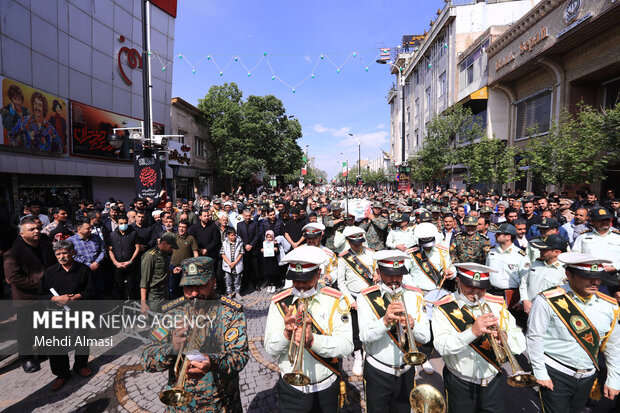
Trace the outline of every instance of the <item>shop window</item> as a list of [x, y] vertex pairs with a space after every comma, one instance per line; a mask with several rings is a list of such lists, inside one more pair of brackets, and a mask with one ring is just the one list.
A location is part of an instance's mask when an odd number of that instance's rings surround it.
[[532, 96], [515, 103], [517, 109], [516, 122], [516, 140], [529, 138], [532, 130], [535, 130], [535, 135], [547, 133], [549, 131], [551, 120], [551, 112], [552, 94], [550, 90], [544, 90]]

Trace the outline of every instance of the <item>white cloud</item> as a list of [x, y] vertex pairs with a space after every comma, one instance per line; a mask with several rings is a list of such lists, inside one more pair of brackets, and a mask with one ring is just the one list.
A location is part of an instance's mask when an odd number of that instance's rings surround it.
[[308, 63], [311, 63], [312, 61], [311, 57], [309, 55], [305, 55], [304, 58]]
[[389, 135], [387, 131], [379, 131], [366, 133], [354, 134], [350, 137], [351, 127], [347, 126], [339, 128], [333, 128], [327, 127], [321, 124], [317, 124], [312, 127], [314, 132], [321, 134], [328, 134], [336, 138], [342, 138], [337, 142], [337, 146], [342, 147], [352, 147], [358, 145], [358, 141], [365, 147], [375, 148], [380, 146], [387, 141]]
[[319, 133], [327, 133], [335, 137], [347, 137], [351, 130], [351, 128], [347, 126], [339, 128], [340, 129], [330, 128], [326, 127], [321, 124], [317, 124], [313, 126], [313, 131]]
[[380, 129], [384, 129], [386, 125], [383, 123], [382, 123], [376, 126], [378, 127], [375, 128]]

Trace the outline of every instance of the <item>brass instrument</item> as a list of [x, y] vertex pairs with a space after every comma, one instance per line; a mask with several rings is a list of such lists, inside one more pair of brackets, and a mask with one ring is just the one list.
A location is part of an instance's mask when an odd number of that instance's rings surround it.
[[302, 317], [301, 328], [302, 332], [299, 345], [295, 349], [295, 333], [292, 334], [289, 347], [289, 354], [288, 352], [289, 361], [293, 366], [293, 372], [284, 374], [283, 378], [288, 384], [296, 386], [304, 386], [310, 384], [310, 378], [303, 373], [303, 354], [305, 346], [305, 333], [307, 325], [308, 311], [308, 300], [303, 298], [299, 299], [298, 314]]
[[415, 343], [415, 340], [410, 323], [403, 293], [401, 292], [398, 293], [394, 292], [392, 295], [392, 301], [401, 303], [404, 310], [401, 314], [406, 319], [406, 332], [405, 332], [401, 323], [396, 321], [398, 328], [398, 338], [401, 348], [405, 345], [407, 339], [408, 339], [409, 345], [407, 350], [403, 356], [403, 359], [406, 364], [414, 366], [424, 364], [427, 360], [427, 356], [423, 353], [419, 351]]
[[439, 390], [429, 384], [424, 384], [420, 385], [415, 385], [412, 391], [411, 391], [409, 399], [411, 408], [414, 413], [444, 413], [446, 409], [445, 399]]
[[[193, 327], [187, 341], [183, 343], [179, 351], [173, 370], [177, 380], [173, 387], [160, 393], [159, 398], [161, 402], [170, 407], [177, 407], [184, 406], [190, 403], [192, 399], [192, 395], [185, 389], [187, 371], [191, 362], [187, 356], [184, 356], [184, 352], [199, 349], [200, 346], [198, 334], [200, 329]], [[194, 314], [197, 299], [194, 299], [192, 310], [192, 314]], [[204, 315], [204, 308], [201, 308], [198, 313], [198, 316]]]
[[[505, 335], [506, 333], [496, 326], [492, 328], [498, 332], [498, 338], [488, 337], [493, 351], [497, 360], [500, 365], [507, 361], [509, 362], [511, 371], [507, 379], [508, 384], [513, 387], [532, 387], [536, 385], [537, 381], [535, 377], [532, 373], [526, 372], [520, 366], [507, 343]], [[482, 313], [492, 313], [490, 306], [485, 302], [478, 305]], [[476, 296], [476, 301], [478, 301], [478, 297]]]

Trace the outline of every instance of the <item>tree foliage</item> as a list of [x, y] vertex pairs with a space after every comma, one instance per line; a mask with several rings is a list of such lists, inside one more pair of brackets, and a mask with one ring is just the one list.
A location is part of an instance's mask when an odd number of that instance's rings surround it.
[[[617, 158], [620, 153], [620, 105], [601, 112], [590, 106], [581, 104], [574, 115], [565, 110], [560, 115], [553, 123], [548, 133], [530, 138], [524, 153], [525, 161], [542, 184], [553, 184], [561, 186], [566, 183], [589, 183], [604, 178], [604, 170], [611, 160]], [[530, 132], [535, 135], [535, 130]]]
[[502, 184], [514, 181], [519, 179], [522, 172], [515, 166], [515, 157], [519, 150], [513, 146], [508, 146], [505, 141], [494, 138], [490, 138], [484, 133], [479, 141], [471, 144], [463, 148], [463, 162], [468, 166], [469, 174], [469, 181], [473, 183], [481, 183], [494, 188]]
[[296, 142], [302, 135], [301, 126], [297, 120], [289, 118], [281, 101], [272, 95], [262, 96], [249, 96], [245, 102], [242, 98], [242, 93], [235, 83], [226, 84], [219, 86], [212, 86], [206, 96], [199, 100], [198, 107], [202, 113], [201, 119], [209, 129], [216, 151], [215, 167], [220, 176], [231, 179], [234, 183], [247, 182], [251, 176], [259, 171], [264, 170], [270, 175], [285, 175], [301, 169], [303, 151]]

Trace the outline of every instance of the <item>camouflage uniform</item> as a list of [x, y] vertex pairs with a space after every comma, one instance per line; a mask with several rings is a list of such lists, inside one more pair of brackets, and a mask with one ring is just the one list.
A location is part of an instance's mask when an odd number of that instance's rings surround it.
[[[239, 374], [248, 362], [249, 352], [246, 334], [246, 319], [240, 304], [228, 298], [215, 295], [210, 301], [199, 301], [197, 307], [202, 305], [209, 320], [214, 319], [213, 330], [208, 332], [201, 330], [198, 336], [202, 343], [201, 350], [208, 353], [211, 365], [210, 371], [199, 379], [187, 379], [185, 388], [192, 396], [190, 403], [181, 407], [167, 407], [166, 412], [242, 412], [239, 384]], [[177, 378], [173, 370], [177, 356], [172, 347], [171, 339], [174, 329], [162, 327], [155, 327], [151, 334], [152, 342], [143, 349], [141, 363], [147, 372], [170, 371], [166, 390], [174, 386]], [[183, 262], [183, 277], [180, 285], [201, 285], [207, 282], [213, 271], [213, 261], [208, 257], [189, 258]], [[190, 301], [182, 297], [163, 306], [164, 315], [177, 316], [190, 315], [196, 311]], [[207, 277], [199, 273], [206, 268], [211, 273]], [[192, 276], [192, 272], [196, 273], [196, 267], [201, 268], [196, 276]], [[220, 351], [210, 352], [215, 345]], [[207, 333], [209, 340], [205, 341]]]
[[366, 232], [366, 238], [369, 248], [377, 251], [386, 249], [385, 244], [387, 236], [388, 226], [388, 222], [387, 218], [381, 216], [377, 216], [372, 220], [367, 221], [360, 224], [360, 228], [364, 229]]
[[450, 256], [453, 263], [463, 263], [467, 262], [476, 263], [484, 265], [488, 254], [490, 250], [490, 242], [487, 236], [483, 235], [476, 231], [470, 238], [466, 233], [457, 233], [454, 237], [450, 249]]
[[[342, 232], [345, 226], [344, 220], [336, 224], [333, 223], [338, 219], [342, 219], [343, 218], [342, 214], [340, 218], [335, 218], [331, 213], [325, 217], [323, 223], [325, 226], [325, 246], [333, 251], [337, 251], [334, 244], [334, 239], [336, 232]], [[332, 203], [332, 208], [336, 207]], [[339, 209], [339, 202], [338, 207]]]

